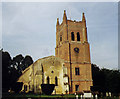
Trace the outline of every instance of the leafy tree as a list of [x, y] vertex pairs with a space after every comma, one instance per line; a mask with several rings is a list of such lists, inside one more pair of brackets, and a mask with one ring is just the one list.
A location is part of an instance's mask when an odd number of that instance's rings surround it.
[[107, 78], [108, 80], [107, 84], [109, 85], [108, 88], [110, 90], [107, 90], [111, 92], [115, 95], [118, 95], [116, 94], [120, 93], [120, 72], [117, 70], [110, 70], [112, 71], [108, 74], [106, 75], [111, 75]]
[[26, 55], [22, 62], [23, 66], [24, 65], [22, 69], [23, 70], [24, 70], [28, 67], [33, 63], [33, 61], [31, 57], [32, 56], [27, 55], [27, 57]]
[[97, 65], [93, 64], [92, 65], [92, 73], [93, 85], [95, 90], [100, 92], [104, 92], [105, 90], [104, 86], [105, 84], [105, 79], [104, 72], [103, 74], [101, 70]]
[[18, 55], [14, 57], [13, 56], [12, 65], [11, 63], [12, 67], [14, 67], [18, 72], [20, 76], [22, 74], [22, 70], [23, 66], [22, 62], [24, 58], [20, 53], [19, 55]]
[[11, 66], [13, 67], [18, 71], [19, 75], [21, 75], [23, 70], [24, 70], [28, 67], [33, 63], [33, 61], [31, 57], [32, 56], [27, 55], [26, 57], [25, 55], [25, 58], [20, 54], [14, 57], [13, 58]]
[[103, 93], [105, 95], [106, 92], [112, 92], [113, 95], [118, 95], [120, 92], [120, 72], [117, 70], [110, 70], [105, 68], [101, 69], [96, 65], [94, 64], [92, 64], [92, 72], [93, 84], [93, 88], [98, 87], [94, 90], [96, 90]]
[[8, 83], [10, 79], [9, 71], [10, 72], [9, 70], [11, 62], [11, 57], [9, 53], [7, 52], [3, 52], [2, 50], [2, 92], [7, 92], [10, 87], [9, 83]]
[[11, 71], [11, 75], [10, 73], [12, 81], [11, 82], [11, 87], [15, 87], [12, 85], [16, 84], [16, 83], [18, 79], [22, 74], [23, 69], [24, 70], [33, 63], [33, 61], [31, 57], [27, 55], [26, 57], [25, 55], [25, 59], [22, 55], [23, 54], [20, 54], [14, 57], [13, 58], [10, 70]]
[[7, 91], [11, 88], [12, 89], [16, 89], [15, 86], [15, 85], [19, 85], [17, 84], [16, 83], [18, 79], [21, 75], [23, 70], [24, 70], [33, 63], [32, 57], [27, 55], [26, 57], [25, 55], [25, 59], [22, 55], [23, 54], [16, 55], [18, 56], [13, 57], [13, 59], [11, 59], [11, 57], [9, 53], [7, 52], [3, 52], [5, 51], [1, 50], [2, 52], [2, 92], [9, 92]]

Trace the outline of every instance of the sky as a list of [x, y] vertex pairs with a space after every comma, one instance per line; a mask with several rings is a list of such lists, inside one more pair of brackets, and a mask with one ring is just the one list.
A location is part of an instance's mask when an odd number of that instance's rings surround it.
[[67, 18], [73, 20], [80, 21], [82, 18], [82, 14], [84, 11], [85, 15], [87, 24], [87, 28], [88, 40], [90, 44], [91, 63], [97, 64], [99, 67], [104, 68], [114, 69], [118, 68], [118, 3], [116, 2], [36, 2], [22, 2], [3, 2], [2, 5], [2, 39], [2, 44], [0, 43], [4, 51], [8, 51], [12, 57], [17, 56], [15, 55], [21, 54], [24, 56], [28, 55], [32, 56], [32, 57], [35, 62], [37, 59], [52, 55], [55, 55], [56, 39], [56, 22], [58, 17], [60, 21], [60, 23], [62, 22], [63, 14], [64, 10], [66, 10]]

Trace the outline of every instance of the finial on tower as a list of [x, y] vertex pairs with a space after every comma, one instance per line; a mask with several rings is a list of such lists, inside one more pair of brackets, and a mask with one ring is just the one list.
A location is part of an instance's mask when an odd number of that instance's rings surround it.
[[83, 11], [82, 17], [82, 21], [86, 21], [85, 16]]
[[64, 13], [66, 13], [66, 10], [64, 10]]
[[57, 18], [57, 24], [55, 25], [59, 25], [59, 18]]
[[67, 22], [66, 10], [64, 10], [63, 21]]

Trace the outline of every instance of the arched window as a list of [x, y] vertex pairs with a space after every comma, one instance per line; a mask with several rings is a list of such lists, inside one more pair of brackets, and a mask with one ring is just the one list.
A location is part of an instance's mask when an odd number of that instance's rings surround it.
[[58, 79], [59, 78], [55, 77], [55, 85], [58, 86]]
[[44, 72], [43, 67], [41, 64], [42, 68], [42, 74]]
[[24, 91], [27, 91], [27, 85], [24, 85]]
[[77, 41], [80, 41], [80, 35], [78, 31], [77, 34]]
[[42, 69], [42, 84], [44, 84], [44, 74], [43, 65], [41, 63]]
[[60, 35], [60, 41], [62, 41], [62, 35]]
[[74, 41], [74, 32], [71, 32], [71, 40]]
[[47, 78], [47, 83], [48, 85], [50, 80], [49, 79], [49, 75]]

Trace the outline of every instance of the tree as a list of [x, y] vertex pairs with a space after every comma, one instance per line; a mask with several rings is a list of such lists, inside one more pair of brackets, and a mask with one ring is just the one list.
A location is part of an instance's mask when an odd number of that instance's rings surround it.
[[31, 57], [27, 55], [26, 57], [25, 55], [25, 59], [22, 55], [23, 54], [20, 54], [14, 57], [13, 58], [10, 70], [12, 72], [10, 73], [12, 81], [11, 82], [11, 87], [17, 82], [18, 78], [22, 75], [22, 71], [26, 69], [28, 67], [33, 63], [33, 61]]
[[19, 75], [19, 77], [22, 73], [22, 70], [23, 66], [22, 62], [24, 58], [20, 53], [19, 55], [18, 55], [14, 57], [13, 58], [11, 66], [13, 67], [18, 71]]
[[11, 62], [11, 57], [9, 53], [7, 52], [3, 52], [2, 50], [2, 92], [8, 92], [8, 91], [10, 87], [10, 86], [8, 82], [10, 81], [10, 77], [9, 73], [10, 71], [9, 70]]
[[92, 65], [92, 73], [93, 85], [96, 91], [103, 92], [105, 91], [104, 84], [105, 86], [105, 79], [104, 72], [103, 74], [101, 70], [97, 65], [93, 64]]
[[13, 57], [13, 59], [11, 59], [11, 57], [9, 53], [7, 52], [3, 52], [5, 51], [1, 50], [2, 52], [2, 92], [8, 92], [9, 89], [12, 88], [10, 89], [15, 89], [15, 85], [19, 85], [17, 84], [16, 83], [18, 79], [21, 75], [23, 70], [24, 70], [28, 67], [33, 63], [32, 57], [28, 55], [26, 57], [25, 55], [25, 59], [22, 55], [23, 54], [16, 55], [18, 56]]
[[120, 72], [117, 70], [112, 70], [104, 68], [100, 69], [97, 65], [93, 64], [92, 65], [92, 72], [93, 86], [92, 88], [98, 91], [103, 93], [105, 95], [106, 92], [112, 92], [113, 95], [118, 95], [120, 92]]
[[28, 55], [26, 56], [25, 57], [25, 58], [20, 54], [18, 55], [17, 56], [13, 58], [12, 63], [12, 67], [16, 68], [16, 69], [19, 73], [19, 75], [21, 75], [23, 70], [24, 70], [33, 63], [32, 57]]
[[24, 70], [33, 63], [33, 61], [31, 57], [32, 56], [27, 55], [27, 57], [26, 55], [22, 62], [23, 66], [22, 70]]

